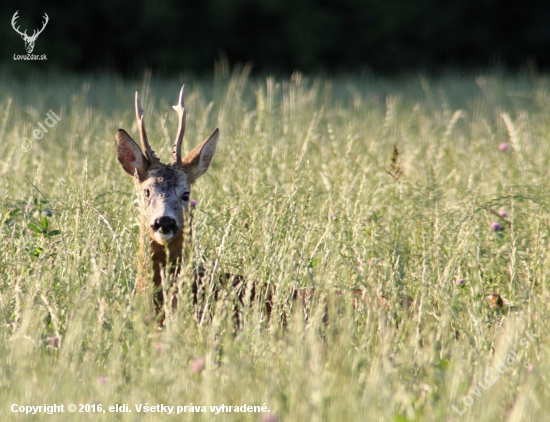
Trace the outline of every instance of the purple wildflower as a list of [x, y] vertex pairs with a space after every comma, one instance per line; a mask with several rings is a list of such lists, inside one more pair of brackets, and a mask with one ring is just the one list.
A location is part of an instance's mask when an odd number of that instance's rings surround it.
[[507, 212], [503, 210], [500, 210], [498, 213], [499, 216], [503, 218], [507, 218], [508, 216]]
[[108, 377], [105, 375], [104, 375], [96, 378], [96, 382], [100, 384], [105, 385], [108, 383]]
[[267, 413], [266, 413], [262, 415], [261, 422], [279, 422], [279, 418], [275, 415]]
[[336, 219], [336, 215], [333, 213], [329, 213], [328, 215], [328, 219], [330, 220], [334, 220]]
[[502, 226], [498, 223], [497, 222], [493, 222], [491, 225], [491, 227], [493, 230], [494, 231], [499, 231], [503, 230]]
[[47, 344], [52, 347], [57, 348], [59, 344], [59, 337], [57, 336], [49, 336], [47, 339]]
[[191, 208], [196, 208], [197, 202], [195, 199], [191, 199], [190, 202]]
[[205, 368], [205, 360], [202, 358], [197, 358], [192, 364], [192, 373], [194, 374], [198, 374], [202, 372]]
[[499, 151], [504, 152], [508, 152], [510, 148], [508, 144], [506, 143], [501, 143], [498, 147]]
[[456, 283], [457, 286], [461, 286], [465, 284], [465, 280], [463, 279], [458, 279], [457, 278]]

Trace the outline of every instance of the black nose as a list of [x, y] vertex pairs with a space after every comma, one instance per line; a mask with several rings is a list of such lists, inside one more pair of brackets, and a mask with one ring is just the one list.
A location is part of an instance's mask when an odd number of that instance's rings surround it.
[[177, 227], [175, 219], [171, 217], [163, 216], [164, 217], [157, 218], [152, 226], [153, 230], [158, 231], [159, 231], [164, 234], [173, 231], [175, 232]]

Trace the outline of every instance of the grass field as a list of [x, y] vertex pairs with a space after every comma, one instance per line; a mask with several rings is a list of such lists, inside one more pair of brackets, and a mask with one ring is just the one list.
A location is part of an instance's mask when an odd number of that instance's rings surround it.
[[[220, 67], [212, 80], [184, 77], [168, 80], [147, 75], [137, 82], [106, 75], [83, 77], [42, 73], [22, 78], [0, 73], [0, 137], [3, 151], [0, 160], [0, 397], [2, 421], [321, 421], [546, 421], [550, 409], [549, 260], [550, 83], [546, 77], [534, 74], [444, 75], [434, 79], [417, 75], [391, 81], [372, 77], [308, 78], [298, 74], [289, 79], [248, 77], [247, 69], [231, 71]], [[216, 260], [220, 269], [278, 288], [275, 317], [261, 322], [258, 306], [245, 308], [242, 327], [235, 332], [226, 300], [213, 304], [213, 318], [200, 322], [186, 299], [161, 331], [147, 321], [153, 310], [150, 297], [134, 294], [138, 238], [135, 185], [115, 160], [114, 135], [119, 126], [137, 137], [133, 105], [134, 91], [141, 91], [150, 142], [160, 158], [167, 161], [177, 124], [172, 105], [185, 81], [188, 116], [184, 154], [217, 127], [222, 131], [217, 152], [208, 172], [195, 185], [190, 196], [199, 202], [195, 213], [195, 264]], [[330, 299], [329, 324], [321, 322], [323, 305], [313, 302], [306, 322], [301, 308], [287, 300], [293, 287], [313, 287]], [[26, 415], [12, 410], [50, 404], [64, 405], [65, 413]], [[335, 298], [335, 290], [363, 289], [365, 299], [354, 308], [352, 295]], [[144, 413], [145, 406], [161, 404], [174, 407], [172, 414]], [[127, 404], [131, 413], [110, 413], [109, 406]], [[271, 412], [234, 412], [246, 404]], [[61, 119], [51, 128], [46, 127], [49, 110]], [[505, 300], [502, 308], [487, 298], [492, 293]], [[68, 415], [68, 404], [77, 404], [77, 414]], [[231, 405], [231, 414], [213, 407]]]

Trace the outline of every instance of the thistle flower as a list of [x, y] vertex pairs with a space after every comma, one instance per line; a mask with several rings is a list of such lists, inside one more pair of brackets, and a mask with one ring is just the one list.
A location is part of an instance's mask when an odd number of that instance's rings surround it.
[[457, 286], [461, 286], [465, 284], [465, 280], [463, 279], [458, 279], [457, 278], [456, 283]]
[[52, 347], [57, 348], [59, 344], [59, 337], [57, 336], [49, 336], [47, 339], [47, 344]]
[[510, 148], [508, 144], [506, 143], [501, 143], [498, 147], [499, 151], [504, 152], [508, 152]]
[[502, 226], [498, 223], [497, 222], [493, 222], [491, 225], [492, 230], [495, 231], [499, 231], [503, 230]]
[[499, 216], [503, 218], [507, 218], [508, 216], [507, 212], [503, 210], [500, 210], [498, 213]]
[[197, 202], [195, 199], [191, 199], [190, 202], [191, 209], [192, 208], [196, 208]]

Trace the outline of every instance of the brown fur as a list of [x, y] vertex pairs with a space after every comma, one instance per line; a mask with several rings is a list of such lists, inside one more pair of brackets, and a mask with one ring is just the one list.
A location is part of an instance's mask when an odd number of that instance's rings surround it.
[[[173, 108], [178, 112], [180, 125], [173, 153], [174, 157], [171, 163], [163, 164], [155, 155], [147, 139], [139, 97], [136, 92], [136, 114], [142, 147], [140, 148], [124, 130], [119, 129], [115, 138], [117, 157], [124, 170], [131, 176], [137, 175], [137, 182], [142, 192], [142, 203], [145, 207], [140, 229], [140, 247], [138, 259], [138, 274], [137, 291], [142, 292], [150, 279], [149, 270], [149, 258], [152, 264], [153, 299], [156, 312], [162, 323], [164, 316], [164, 295], [162, 281], [164, 276], [171, 284], [180, 273], [183, 263], [190, 261], [191, 256], [184, 256], [184, 251], [190, 252], [192, 248], [192, 213], [188, 210], [190, 187], [208, 168], [216, 148], [219, 131], [215, 130], [210, 137], [196, 147], [185, 157], [181, 159], [181, 141], [185, 127], [184, 91], [182, 87], [178, 105]], [[258, 287], [254, 282], [247, 286], [242, 277], [228, 274], [220, 274], [212, 294], [216, 301], [220, 293], [218, 287], [235, 293], [241, 305], [248, 301], [262, 300], [267, 318], [271, 317], [272, 307], [272, 298], [276, 288], [270, 288], [258, 299]], [[200, 268], [192, 274], [192, 282], [193, 304], [197, 304], [206, 287], [205, 282], [206, 271]], [[301, 302], [304, 307], [319, 296], [315, 290], [299, 289], [292, 293], [292, 300]], [[362, 290], [353, 290], [354, 306], [365, 299]], [[173, 295], [171, 301], [172, 308], [177, 307], [177, 297], [174, 289], [170, 289]], [[325, 300], [324, 319], [328, 316], [328, 308]], [[235, 317], [238, 324], [238, 308], [234, 307]], [[337, 291], [336, 296], [342, 296], [343, 292]], [[170, 268], [170, 272], [165, 274], [166, 267]]]

